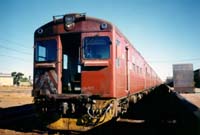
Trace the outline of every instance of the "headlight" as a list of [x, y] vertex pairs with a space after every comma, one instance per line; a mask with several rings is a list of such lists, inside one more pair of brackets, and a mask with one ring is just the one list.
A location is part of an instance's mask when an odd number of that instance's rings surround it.
[[75, 17], [73, 16], [65, 16], [65, 24], [69, 24], [74, 23], [75, 19]]
[[85, 13], [82, 13], [78, 14], [70, 14], [64, 15], [63, 19], [65, 31], [66, 30], [68, 31], [71, 30], [75, 27], [75, 23], [81, 21], [85, 20], [86, 16], [85, 18]]
[[66, 30], [70, 30], [74, 28], [75, 24], [75, 18], [76, 17], [72, 16], [67, 15], [69, 16], [64, 16], [64, 22], [65, 28]]

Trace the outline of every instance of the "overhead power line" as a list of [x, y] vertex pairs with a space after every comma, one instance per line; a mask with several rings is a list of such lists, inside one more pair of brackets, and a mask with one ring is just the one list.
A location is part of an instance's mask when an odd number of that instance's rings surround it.
[[8, 50], [16, 52], [21, 53], [28, 55], [32, 55], [33, 54], [23, 51], [13, 48], [5, 46], [1, 44], [0, 43], [0, 47], [1, 47]]
[[0, 38], [1, 41], [4, 41], [9, 42], [13, 44], [18, 45], [18, 46], [23, 48], [25, 49], [29, 49], [33, 46], [30, 46], [30, 48], [23, 44], [18, 42], [6, 39]]
[[155, 61], [157, 60], [153, 61], [148, 61], [151, 63], [163, 63], [176, 62], [187, 62], [196, 61], [200, 61], [200, 58], [189, 58], [191, 59], [186, 59], [174, 60], [176, 59], [170, 60], [161, 60]]
[[17, 60], [27, 62], [31, 60], [25, 59], [20, 57], [7, 55], [1, 54], [0, 55], [1, 56], [9, 58], [12, 58], [12, 60]]

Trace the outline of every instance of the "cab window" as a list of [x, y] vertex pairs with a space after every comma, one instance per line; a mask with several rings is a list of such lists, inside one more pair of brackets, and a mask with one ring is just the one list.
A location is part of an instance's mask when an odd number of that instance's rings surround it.
[[36, 50], [35, 61], [41, 62], [50, 61], [56, 61], [57, 59], [57, 44], [56, 40], [46, 40], [44, 41], [40, 41], [36, 42]]
[[86, 59], [108, 59], [110, 56], [110, 41], [109, 37], [105, 36], [97, 36], [95, 37], [85, 37], [84, 40], [84, 56], [82, 56]]

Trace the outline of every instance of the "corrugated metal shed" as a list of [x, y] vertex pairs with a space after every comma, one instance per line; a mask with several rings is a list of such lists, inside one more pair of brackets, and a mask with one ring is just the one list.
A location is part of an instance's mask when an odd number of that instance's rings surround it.
[[174, 64], [173, 67], [173, 73], [174, 89], [176, 91], [182, 93], [194, 92], [194, 77], [193, 68], [193, 64]]

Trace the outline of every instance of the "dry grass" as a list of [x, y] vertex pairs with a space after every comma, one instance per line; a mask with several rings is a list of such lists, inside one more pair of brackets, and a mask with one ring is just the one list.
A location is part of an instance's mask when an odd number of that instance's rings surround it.
[[32, 86], [0, 86], [0, 91], [3, 90], [32, 90]]
[[15, 106], [19, 106], [21, 105], [33, 103], [33, 97], [31, 95], [32, 87], [18, 86], [20, 87], [14, 86], [0, 86], [0, 108], [5, 108]]

